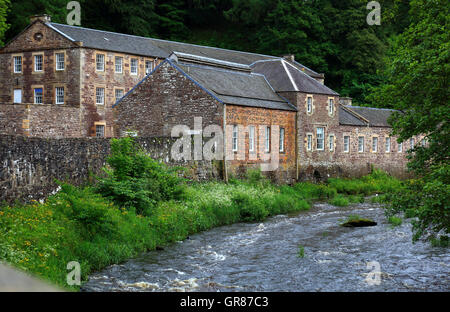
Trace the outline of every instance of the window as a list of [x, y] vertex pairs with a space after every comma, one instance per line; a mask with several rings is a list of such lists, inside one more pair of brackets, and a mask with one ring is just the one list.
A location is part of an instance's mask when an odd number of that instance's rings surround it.
[[265, 130], [265, 151], [266, 153], [270, 152], [270, 137], [271, 129], [270, 127], [266, 127]]
[[13, 58], [14, 62], [14, 73], [21, 73], [22, 71], [22, 56], [16, 56]]
[[131, 59], [131, 74], [137, 75], [136, 74], [138, 73], [138, 60], [136, 59]]
[[55, 54], [56, 70], [59, 71], [63, 71], [65, 68], [65, 54], [63, 53], [57, 53]]
[[422, 147], [426, 147], [426, 140], [424, 139], [422, 139], [421, 142]]
[[56, 104], [64, 104], [64, 87], [56, 87], [55, 90]]
[[373, 137], [372, 140], [372, 152], [376, 153], [378, 150], [378, 139], [377, 137]]
[[311, 113], [312, 111], [312, 97], [307, 97], [307, 113]]
[[43, 102], [43, 88], [35, 88], [34, 91], [34, 103], [37, 104], [42, 104]]
[[146, 60], [148, 61], [145, 62], [145, 66], [146, 74], [150, 74], [153, 70], [153, 61]]
[[389, 153], [391, 150], [391, 140], [390, 138], [386, 138], [385, 145], [386, 153]]
[[334, 135], [330, 135], [329, 138], [329, 149], [331, 152], [334, 151]]
[[96, 88], [96, 104], [100, 105], [104, 105], [104, 95], [105, 89], [103, 88]]
[[413, 149], [414, 147], [414, 145], [415, 143], [413, 138], [411, 138], [410, 141], [410, 149]]
[[403, 150], [403, 143], [398, 143], [398, 151], [400, 154]]
[[307, 150], [310, 151], [312, 150], [312, 134], [308, 134], [307, 137]]
[[232, 149], [233, 151], [237, 151], [238, 149], [238, 126], [236, 125], [233, 126], [232, 141]]
[[14, 92], [14, 102], [12, 103], [22, 103], [22, 89], [15, 89]]
[[103, 54], [97, 54], [96, 57], [96, 70], [99, 71], [104, 71], [105, 67], [105, 55]]
[[348, 136], [344, 136], [344, 152], [349, 152], [350, 137]]
[[35, 63], [34, 70], [37, 72], [39, 72], [43, 70], [43, 55], [35, 55], [34, 57]]
[[255, 150], [255, 128], [254, 126], [250, 126], [249, 129], [249, 152], [254, 152]]
[[280, 136], [279, 145], [280, 143], [279, 150], [280, 152], [284, 152], [284, 146], [285, 142], [284, 144], [285, 134], [285, 130], [284, 128], [280, 128]]
[[115, 72], [118, 73], [122, 73], [123, 71], [123, 57], [117, 57], [116, 55], [115, 60]]
[[358, 152], [364, 152], [364, 137], [358, 137]]
[[96, 125], [96, 137], [104, 137], [105, 135], [105, 125]]
[[324, 150], [324, 128], [322, 127], [318, 127], [317, 130], [317, 150]]
[[122, 89], [116, 89], [115, 92], [115, 100], [116, 102], [120, 100], [123, 96], [124, 94], [124, 90]]
[[334, 99], [329, 99], [329, 114], [332, 115], [334, 114]]

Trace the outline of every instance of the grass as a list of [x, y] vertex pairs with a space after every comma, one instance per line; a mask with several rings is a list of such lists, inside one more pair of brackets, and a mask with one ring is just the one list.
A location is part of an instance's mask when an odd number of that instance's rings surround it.
[[[69, 290], [79, 290], [78, 286], [66, 286], [67, 262], [77, 261], [81, 264], [82, 281], [86, 281], [90, 274], [109, 265], [122, 262], [145, 251], [152, 250], [183, 239], [192, 234], [219, 226], [240, 222], [248, 222], [261, 221], [272, 215], [291, 213], [309, 209], [315, 200], [327, 201], [334, 205], [345, 206], [351, 203], [364, 201], [364, 196], [374, 192], [381, 193], [395, 186], [397, 182], [389, 176], [376, 172], [370, 176], [355, 180], [333, 179], [327, 184], [298, 183], [293, 186], [275, 186], [256, 172], [250, 172], [246, 180], [232, 180], [227, 184], [220, 182], [196, 183], [185, 185], [183, 195], [175, 200], [161, 200], [144, 215], [137, 213], [132, 209], [121, 207], [116, 203], [96, 193], [96, 189], [92, 187], [75, 187], [65, 184], [59, 193], [49, 197], [44, 203], [34, 202], [27, 204], [4, 205], [0, 207], [0, 259], [22, 269], [33, 273]], [[304, 248], [299, 245], [299, 256], [304, 257]]]
[[300, 258], [304, 258], [305, 256], [304, 246], [300, 245], [298, 247], [298, 252], [297, 256]]
[[396, 226], [400, 226], [402, 223], [402, 218], [394, 216], [390, 216], [388, 219], [388, 221], [391, 225], [395, 227]]

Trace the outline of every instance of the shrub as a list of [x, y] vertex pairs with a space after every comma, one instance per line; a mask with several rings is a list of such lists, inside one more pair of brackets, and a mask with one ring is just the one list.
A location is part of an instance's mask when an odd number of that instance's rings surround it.
[[240, 216], [241, 220], [246, 221], [261, 221], [265, 219], [269, 214], [268, 210], [265, 208], [263, 203], [258, 200], [256, 200], [250, 196], [246, 193], [242, 192], [237, 192], [232, 198], [233, 204], [238, 208], [240, 212]]
[[393, 226], [400, 226], [402, 223], [402, 219], [399, 217], [394, 216], [390, 216], [388, 219], [389, 223]]
[[181, 179], [177, 176], [175, 169], [172, 170], [162, 163], [155, 160], [148, 156], [136, 142], [131, 138], [111, 139], [111, 154], [106, 161], [112, 169], [105, 168], [106, 177], [99, 178], [96, 187], [96, 191], [105, 197], [114, 201], [117, 205], [131, 210], [135, 210], [138, 214], [151, 215], [157, 203], [161, 201], [181, 198], [184, 189], [181, 183]]

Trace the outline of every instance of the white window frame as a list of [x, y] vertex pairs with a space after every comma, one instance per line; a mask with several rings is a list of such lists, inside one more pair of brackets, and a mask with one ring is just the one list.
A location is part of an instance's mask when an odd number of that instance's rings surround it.
[[[63, 87], [55, 87], [55, 103], [58, 104], [64, 104], [65, 100], [65, 88]], [[62, 101], [59, 101], [59, 100], [62, 95]], [[62, 89], [62, 93], [61, 95], [61, 91]]]
[[343, 151], [346, 153], [348, 153], [350, 148], [350, 136], [344, 136], [343, 139]]
[[[63, 52], [57, 52], [59, 53], [55, 53], [55, 70], [58, 71], [64, 71], [65, 69], [65, 53]], [[62, 55], [62, 60], [60, 59], [61, 57]], [[62, 68], [61, 66], [62, 64]]]
[[270, 126], [266, 126], [265, 131], [265, 152], [268, 153], [270, 152], [270, 144], [271, 130]]
[[365, 149], [365, 137], [363, 136], [358, 136], [358, 152], [360, 153], [364, 153]]
[[398, 143], [398, 153], [402, 153], [403, 151], [403, 143]]
[[[14, 73], [22, 73], [22, 66], [23, 68], [22, 61], [23, 60], [22, 56], [14, 56], [13, 59], [14, 64], [13, 65], [14, 69]], [[16, 61], [20, 60], [20, 62], [19, 63]]]
[[422, 147], [426, 147], [426, 140], [424, 137], [421, 141], [421, 145]]
[[[116, 102], [123, 98], [124, 94], [124, 89], [115, 89], [114, 93], [115, 99]], [[123, 95], [119, 98], [117, 95], [117, 94], [119, 90], [122, 94]]]
[[[119, 56], [115, 56], [115, 73], [121, 73], [119, 74], [123, 73], [123, 57]], [[119, 71], [118, 69], [119, 67]]]
[[307, 113], [312, 113], [312, 106], [313, 98], [310, 96], [308, 96], [307, 99]]
[[386, 153], [390, 153], [391, 151], [391, 138], [387, 137], [385, 139], [385, 151]]
[[[38, 88], [34, 88], [33, 91], [34, 100], [34, 104], [43, 104], [43, 101], [44, 91], [42, 87]], [[36, 90], [40, 90], [38, 89], [42, 90], [42, 92], [39, 98], [37, 95]]]
[[329, 138], [329, 151], [332, 152], [334, 151], [334, 135], [330, 135]]
[[285, 150], [285, 129], [282, 127], [280, 127], [280, 135], [279, 146], [279, 150], [282, 154]]
[[[324, 150], [325, 140], [325, 127], [317, 127], [316, 132], [316, 150], [322, 151]], [[322, 133], [319, 133], [319, 129], [323, 130], [322, 131]]]
[[[153, 65], [154, 67], [153, 63], [154, 65], [153, 61], [147, 60], [145, 62], [145, 69], [146, 75], [150, 74], [153, 70]], [[149, 67], [146, 65], [150, 64], [150, 66]]]
[[97, 55], [96, 53], [96, 71], [102, 72], [105, 71], [105, 54], [98, 53]]
[[[138, 69], [139, 63], [137, 58], [131, 58], [130, 63], [130, 74], [133, 75], [137, 75], [138, 73]], [[135, 62], [135, 65], [132, 64]], [[135, 70], [135, 71], [133, 70], [134, 68]]]
[[413, 149], [415, 144], [415, 142], [414, 138], [411, 138], [410, 141], [410, 149]]
[[312, 149], [312, 145], [313, 135], [311, 134], [307, 134], [307, 151], [311, 151]]
[[237, 125], [233, 125], [232, 140], [232, 151], [234, 152], [238, 151], [238, 127]]
[[328, 100], [329, 104], [328, 102], [329, 108], [329, 114], [332, 115], [334, 114], [334, 99], [331, 98]]
[[[101, 87], [96, 87], [96, 105], [104, 105], [105, 103], [105, 88]], [[99, 102], [99, 99], [101, 99], [101, 102]], [[101, 91], [103, 92], [100, 92]]]
[[255, 126], [250, 126], [249, 129], [249, 152], [253, 153], [254, 151], [255, 153]]
[[[44, 58], [43, 54], [36, 54], [38, 55], [34, 55], [34, 71], [37, 72], [42, 72], [43, 70], [44, 62]], [[39, 68], [38, 64], [39, 66], [40, 64], [40, 70]], [[37, 61], [40, 60], [39, 62]]]
[[374, 153], [378, 152], [378, 137], [372, 137], [372, 152]]

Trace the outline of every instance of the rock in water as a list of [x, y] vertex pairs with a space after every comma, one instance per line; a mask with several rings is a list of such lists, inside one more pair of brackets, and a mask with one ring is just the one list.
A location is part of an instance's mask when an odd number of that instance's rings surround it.
[[377, 224], [378, 223], [369, 219], [362, 219], [364, 218], [360, 219], [350, 220], [342, 224], [342, 226], [347, 227], [359, 227], [376, 226]]

